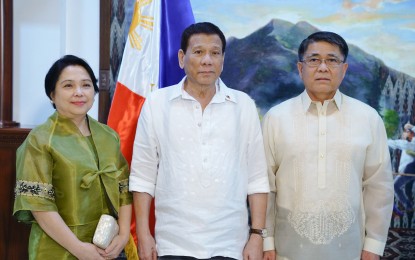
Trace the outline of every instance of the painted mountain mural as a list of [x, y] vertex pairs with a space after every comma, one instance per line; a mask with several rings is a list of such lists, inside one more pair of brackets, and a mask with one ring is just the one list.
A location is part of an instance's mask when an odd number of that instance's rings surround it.
[[[300, 22], [296, 24], [274, 18], [268, 24], [242, 39], [229, 38], [225, 57], [224, 70], [221, 77], [228, 86], [248, 93], [256, 102], [262, 115], [272, 106], [277, 104], [302, 92], [304, 88], [296, 67], [298, 47], [302, 40], [310, 34], [320, 30], [306, 22]], [[415, 107], [414, 103], [415, 87], [415, 78], [388, 67], [379, 59], [365, 52], [357, 46], [349, 44], [349, 55], [347, 61], [349, 65], [348, 71], [340, 89], [345, 94], [358, 99], [368, 104], [381, 113], [386, 110], [396, 111], [401, 125], [409, 121], [415, 124]]]

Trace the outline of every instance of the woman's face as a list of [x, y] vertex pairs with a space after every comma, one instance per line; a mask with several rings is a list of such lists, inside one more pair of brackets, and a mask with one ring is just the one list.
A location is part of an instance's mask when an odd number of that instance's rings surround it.
[[95, 93], [93, 83], [87, 71], [82, 66], [76, 65], [71, 65], [63, 69], [59, 77], [54, 90], [51, 94], [51, 98], [55, 105], [58, 113], [72, 120], [83, 119], [92, 106], [93, 105]]

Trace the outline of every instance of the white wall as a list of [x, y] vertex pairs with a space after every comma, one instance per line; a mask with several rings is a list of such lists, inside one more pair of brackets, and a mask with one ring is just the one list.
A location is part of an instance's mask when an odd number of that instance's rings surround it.
[[[99, 0], [13, 0], [13, 120], [24, 126], [33, 126], [43, 123], [54, 111], [44, 90], [44, 78], [52, 63], [65, 54], [73, 54], [83, 58], [90, 64], [97, 78], [99, 70]], [[95, 118], [98, 118], [98, 94], [95, 103], [89, 114]]]

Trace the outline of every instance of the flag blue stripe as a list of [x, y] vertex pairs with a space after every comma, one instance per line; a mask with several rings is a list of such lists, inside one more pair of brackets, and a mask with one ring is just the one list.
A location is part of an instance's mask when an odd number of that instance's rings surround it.
[[176, 84], [180, 81], [185, 74], [183, 70], [179, 67], [177, 54], [180, 47], [181, 35], [183, 30], [195, 21], [190, 2], [190, 0], [162, 0], [161, 7], [161, 25], [160, 48], [160, 56], [159, 87], [161, 88]]

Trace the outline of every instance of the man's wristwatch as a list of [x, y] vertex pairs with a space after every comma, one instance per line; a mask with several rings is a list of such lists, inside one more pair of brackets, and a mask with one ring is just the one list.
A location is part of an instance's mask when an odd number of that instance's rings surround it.
[[252, 234], [257, 234], [261, 236], [262, 238], [266, 238], [267, 236], [267, 230], [265, 229], [256, 229], [250, 228], [250, 229], [249, 233]]

